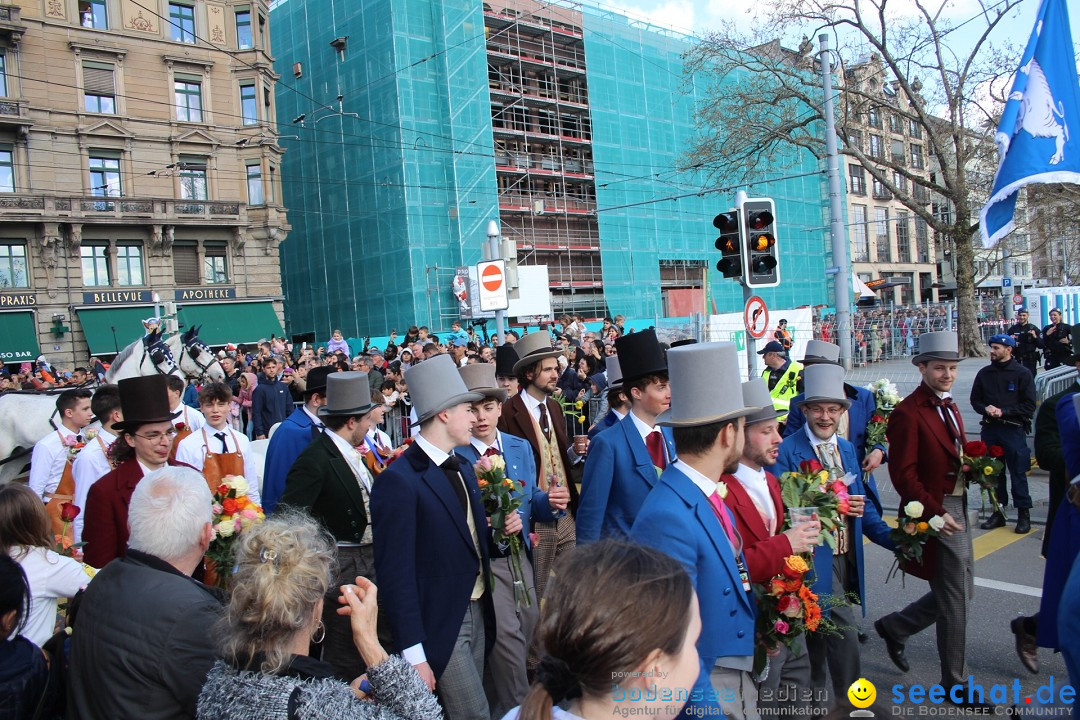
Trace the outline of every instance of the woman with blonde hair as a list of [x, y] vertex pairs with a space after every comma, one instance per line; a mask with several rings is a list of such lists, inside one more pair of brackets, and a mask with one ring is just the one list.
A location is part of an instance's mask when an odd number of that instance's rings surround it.
[[361, 576], [354, 585], [342, 586], [341, 614], [350, 616], [354, 643], [368, 670], [366, 676], [354, 681], [351, 687], [335, 677], [332, 666], [307, 656], [310, 642], [319, 643], [325, 634], [321, 619], [324, 597], [330, 585], [337, 552], [334, 542], [309, 516], [293, 510], [277, 514], [241, 533], [236, 543], [236, 563], [231, 598], [217, 633], [222, 637], [222, 657], [209, 673], [198, 700], [198, 720], [244, 720], [254, 716], [295, 720], [396, 720], [432, 720], [443, 717], [441, 708], [413, 666], [399, 655], [389, 656], [376, 638], [377, 588]]

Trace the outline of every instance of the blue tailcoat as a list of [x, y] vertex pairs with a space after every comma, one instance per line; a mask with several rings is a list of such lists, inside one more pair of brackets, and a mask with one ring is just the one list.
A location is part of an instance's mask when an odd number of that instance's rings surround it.
[[265, 513], [269, 514], [274, 511], [284, 491], [286, 478], [294, 462], [321, 430], [317, 429], [303, 408], [299, 407], [284, 420], [275, 431], [268, 444], [265, 459], [261, 497]]
[[[880, 502], [874, 487], [864, 487], [854, 446], [844, 438], [837, 438], [843, 465], [846, 471], [852, 473], [855, 478], [849, 488], [849, 494], [868, 496], [863, 518], [853, 518], [854, 529], [849, 541], [854, 546], [858, 584], [858, 591], [864, 617], [866, 613], [866, 600], [863, 545], [861, 538], [865, 535], [873, 542], [890, 550], [895, 548], [889, 537], [890, 527], [883, 521], [879, 510]], [[819, 460], [804, 430], [784, 439], [780, 446], [778, 460], [771, 470], [778, 478], [784, 472], [797, 471], [802, 461]], [[814, 579], [811, 590], [820, 595], [842, 595], [842, 588], [832, 588], [833, 573], [832, 569], [833, 551], [828, 545], [821, 544], [814, 551]]]
[[[605, 538], [626, 538], [646, 497], [657, 483], [658, 475], [632, 416], [629, 414], [609, 430], [597, 435], [590, 445], [583, 476], [576, 521], [577, 543], [581, 545]], [[662, 430], [671, 462], [676, 458], [671, 429], [664, 426]]]
[[608, 413], [595, 423], [587, 432], [587, 436], [591, 440], [599, 433], [617, 424], [620, 420], [613, 410], [609, 410]]

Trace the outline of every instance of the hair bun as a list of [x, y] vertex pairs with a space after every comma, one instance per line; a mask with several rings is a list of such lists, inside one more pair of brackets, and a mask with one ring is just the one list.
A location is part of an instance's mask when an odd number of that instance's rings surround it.
[[545, 654], [541, 659], [536, 672], [536, 678], [548, 692], [555, 704], [565, 699], [572, 699], [582, 696], [582, 690], [578, 679], [565, 661]]

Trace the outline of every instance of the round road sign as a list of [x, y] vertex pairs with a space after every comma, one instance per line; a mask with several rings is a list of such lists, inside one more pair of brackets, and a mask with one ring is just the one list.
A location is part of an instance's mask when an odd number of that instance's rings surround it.
[[763, 299], [756, 295], [750, 297], [747, 301], [744, 310], [744, 324], [747, 332], [752, 338], [759, 339], [765, 336], [768, 327], [769, 315], [767, 307]]
[[1024, 301], [1023, 295], [1017, 294], [1013, 296], [1013, 303], [1016, 305], [1022, 305]]
[[502, 271], [498, 265], [492, 264], [483, 268], [481, 279], [481, 283], [486, 290], [490, 292], [497, 292], [503, 284], [503, 275]]

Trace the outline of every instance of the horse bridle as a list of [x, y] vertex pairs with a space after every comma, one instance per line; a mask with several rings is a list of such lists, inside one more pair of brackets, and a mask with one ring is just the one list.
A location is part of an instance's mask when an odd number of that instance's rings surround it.
[[[143, 355], [143, 362], [149, 356], [155, 370], [158, 374], [167, 375], [177, 374], [182, 376], [180, 369], [176, 363], [172, 354], [164, 340], [159, 337], [152, 344], [148, 345], [144, 344]], [[162, 370], [161, 365], [166, 362], [170, 365], [170, 369], [167, 371]]]
[[[207, 345], [196, 337], [194, 337], [185, 342], [185, 349], [188, 356], [200, 371], [200, 377], [209, 377], [208, 370], [216, 364], [220, 367], [220, 363], [218, 358]], [[198, 357], [204, 352], [208, 353], [212, 359], [211, 363], [203, 364]], [[223, 366], [221, 371], [224, 372]]]

